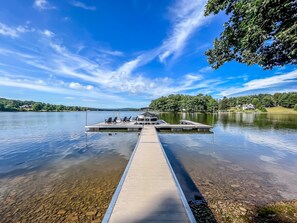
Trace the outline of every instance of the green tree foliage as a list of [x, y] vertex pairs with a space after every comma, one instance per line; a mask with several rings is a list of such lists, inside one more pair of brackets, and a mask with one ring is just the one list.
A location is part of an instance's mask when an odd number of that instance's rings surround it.
[[177, 94], [175, 95], [170, 95], [167, 97], [161, 97], [152, 101], [150, 105], [150, 108], [160, 111], [164, 111], [177, 112], [181, 111], [194, 112], [210, 112], [214, 111], [218, 109], [218, 102], [210, 96], [206, 95], [198, 94], [200, 95], [194, 96]]
[[40, 102], [33, 104], [32, 108], [34, 112], [35, 111], [40, 111], [44, 108], [43, 107], [42, 103], [38, 103]]
[[0, 111], [4, 111], [5, 107], [4, 104], [0, 103]]
[[61, 105], [57, 105], [56, 108], [57, 111], [64, 111], [65, 110], [65, 106]]
[[258, 109], [262, 112], [267, 112], [267, 109], [263, 106], [262, 106]]
[[265, 96], [262, 100], [262, 106], [267, 107], [273, 107], [275, 103], [272, 96], [266, 95], [268, 96]]
[[253, 98], [252, 100], [252, 104], [255, 106], [260, 102], [258, 98]]
[[260, 108], [261, 106], [260, 100], [257, 98], [253, 98], [251, 103], [256, 107], [254, 108]]
[[244, 104], [252, 104], [256, 106], [256, 108], [260, 109], [262, 107], [268, 107], [281, 106], [289, 108], [293, 108], [294, 106], [297, 102], [297, 92], [291, 92], [289, 93], [275, 93], [274, 95], [266, 94], [251, 95], [247, 96], [231, 97], [230, 98], [224, 97], [220, 102], [219, 107], [220, 105], [220, 110], [224, 110], [229, 109], [232, 107], [238, 106], [242, 106]]
[[293, 108], [297, 102], [297, 93], [295, 92], [296, 93], [292, 92], [294, 93], [285, 93], [281, 94], [279, 98], [278, 99], [278, 104], [281, 106], [289, 108]]
[[165, 111], [176, 112], [180, 111], [193, 112], [211, 112], [219, 110], [227, 110], [233, 107], [241, 107], [245, 104], [252, 104], [261, 111], [266, 112], [266, 107], [273, 107], [278, 105], [289, 108], [293, 108], [297, 103], [297, 92], [291, 92], [289, 93], [275, 93], [274, 95], [266, 94], [251, 95], [247, 96], [231, 97], [230, 98], [224, 97], [220, 100], [216, 100], [208, 95], [204, 95], [200, 94], [196, 96], [184, 95], [180, 94], [174, 95], [170, 95], [167, 97], [161, 97], [152, 101], [150, 105], [150, 108], [160, 111]]
[[297, 64], [297, 5], [296, 0], [208, 0], [205, 11], [205, 15], [216, 14], [223, 10], [228, 15], [229, 20], [224, 25], [224, 29], [219, 38], [214, 39], [214, 45], [213, 49], [207, 50], [205, 54], [208, 56], [208, 60], [212, 67], [216, 69], [225, 63], [233, 60], [250, 65], [254, 64], [258, 64], [265, 69], [270, 69], [276, 66], [282, 66], [286, 64]]
[[290, 107], [294, 108], [293, 107], [297, 104], [297, 94], [291, 94], [288, 96], [289, 106]]
[[296, 112], [297, 110], [297, 104], [295, 104], [294, 109]]
[[231, 107], [229, 103], [229, 101], [227, 97], [223, 97], [223, 98], [224, 99], [220, 100], [219, 105], [219, 109], [222, 110], [226, 110]]
[[49, 104], [38, 102], [30, 101], [10, 100], [11, 99], [0, 98], [0, 111], [85, 111], [86, 109], [91, 110], [97, 110], [99, 109], [75, 106], [71, 106], [57, 105]]

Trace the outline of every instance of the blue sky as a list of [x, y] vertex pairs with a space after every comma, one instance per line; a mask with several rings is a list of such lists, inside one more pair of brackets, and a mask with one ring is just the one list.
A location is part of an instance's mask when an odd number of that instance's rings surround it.
[[234, 62], [227, 63], [218, 70], [211, 70], [204, 54], [205, 50], [212, 47], [212, 41], [223, 31], [223, 24], [228, 18], [222, 13], [216, 16], [204, 17], [205, 0], [181, 0], [177, 1], [161, 0], [107, 0], [103, 1], [87, 0], [29, 0], [23, 1], [15, 0], [3, 1], [0, 10], [0, 97], [25, 100], [32, 100], [58, 104], [111, 108], [116, 107], [140, 107], [147, 106], [152, 99], [177, 93], [195, 95], [200, 93], [211, 95], [216, 98], [262, 93], [297, 91], [297, 71], [296, 66], [277, 67], [272, 70], [265, 71], [257, 65], [248, 66]]

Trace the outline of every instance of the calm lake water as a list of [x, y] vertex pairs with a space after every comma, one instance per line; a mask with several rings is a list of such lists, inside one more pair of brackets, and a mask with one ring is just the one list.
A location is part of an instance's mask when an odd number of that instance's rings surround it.
[[[90, 133], [86, 135], [84, 131], [86, 116], [85, 112], [33, 113], [0, 113], [0, 222], [89, 222], [93, 220], [100, 222], [132, 152], [137, 142], [138, 133], [113, 133], [111, 137], [106, 133]], [[208, 202], [211, 208], [230, 203], [245, 207], [270, 203], [274, 201], [297, 199], [297, 115], [249, 114], [218, 114], [214, 115], [192, 114], [168, 114], [160, 114], [162, 119], [170, 123], [177, 123], [182, 118], [213, 125], [213, 134], [183, 134], [161, 133], [160, 138], [164, 148], [176, 172], [188, 199], [198, 191]], [[88, 112], [88, 124], [100, 122], [111, 116], [136, 116], [138, 112], [122, 112], [118, 115], [114, 112]]]

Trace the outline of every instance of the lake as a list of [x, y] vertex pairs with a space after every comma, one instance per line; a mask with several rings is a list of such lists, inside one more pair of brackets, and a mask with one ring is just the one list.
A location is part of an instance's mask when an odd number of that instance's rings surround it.
[[[4, 222], [87, 222], [95, 221], [100, 222], [135, 146], [138, 138], [138, 133], [91, 133], [85, 134], [84, 129], [86, 118], [86, 112], [54, 112], [46, 113], [20, 112], [18, 113], [0, 113], [0, 219]], [[247, 212], [256, 206], [265, 205], [272, 202], [297, 199], [297, 115], [237, 113], [230, 114], [222, 113], [213, 115], [199, 114], [179, 114], [163, 113], [159, 117], [170, 123], [178, 123], [179, 119], [187, 119], [207, 124], [214, 125], [213, 134], [184, 134], [160, 133], [160, 139], [188, 199], [193, 198], [193, 202], [201, 201], [201, 197], [207, 201], [208, 209], [224, 212], [228, 209], [235, 209], [241, 207], [242, 212]], [[87, 123], [91, 124], [103, 121], [108, 117], [121, 116], [136, 116], [139, 112], [88, 112]]]

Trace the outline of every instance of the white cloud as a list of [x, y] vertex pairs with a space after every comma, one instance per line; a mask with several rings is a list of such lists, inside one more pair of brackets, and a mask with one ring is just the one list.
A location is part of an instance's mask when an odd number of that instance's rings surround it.
[[187, 74], [186, 76], [185, 74], [186, 80], [193, 81], [197, 81], [203, 79], [203, 76], [202, 75], [192, 74]]
[[290, 84], [295, 83], [297, 88], [297, 70], [295, 70], [288, 73], [283, 74], [261, 79], [256, 79], [248, 82], [239, 87], [234, 88], [230, 88], [221, 92], [221, 95], [226, 96], [239, 94], [240, 93], [249, 91], [254, 90], [267, 89], [275, 87], [279, 87], [290, 83]]
[[95, 88], [91, 85], [88, 85], [84, 87], [88, 90], [93, 90]]
[[46, 36], [49, 37], [53, 37], [55, 34], [52, 32], [48, 30], [44, 30], [42, 33]]
[[[35, 32], [31, 37], [32, 46], [26, 45], [26, 54], [16, 50], [0, 48], [0, 53], [14, 60], [18, 60], [21, 64], [25, 64], [26, 70], [21, 70], [18, 68], [14, 68], [14, 71], [18, 71], [29, 72], [29, 70], [34, 70], [34, 72], [44, 76], [51, 77], [55, 76], [57, 78], [62, 77], [68, 79], [75, 79], [74, 82], [61, 84], [64, 88], [87, 92], [100, 91], [106, 92], [112, 94], [124, 93], [131, 94], [140, 94], [144, 97], [158, 97], [162, 95], [167, 95], [173, 93], [181, 93], [185, 91], [203, 90], [211, 84], [212, 87], [219, 83], [219, 80], [203, 80], [200, 73], [191, 73], [184, 75], [180, 75], [179, 79], [175, 81], [165, 76], [161, 78], [151, 78], [147, 77], [142, 73], [137, 73], [137, 68], [153, 60], [160, 52], [159, 48], [148, 51], [141, 54], [135, 58], [122, 63], [116, 66], [112, 66], [106, 65], [99, 60], [90, 60], [87, 56], [83, 56], [75, 49], [71, 51], [54, 38], [55, 34], [48, 30]], [[106, 60], [117, 57], [122, 55], [122, 52], [109, 49], [96, 49], [96, 53], [106, 55], [101, 60]], [[52, 36], [53, 38], [48, 39], [40, 38], [41, 35]], [[39, 46], [38, 52], [32, 45], [38, 42]], [[84, 85], [80, 83], [90, 83], [90, 85]], [[27, 74], [30, 76], [32, 72]]]
[[172, 19], [174, 24], [171, 32], [169, 37], [165, 40], [160, 48], [161, 50], [159, 57], [160, 61], [163, 62], [169, 57], [172, 56], [176, 59], [180, 55], [187, 42], [190, 37], [197, 29], [205, 24], [210, 18], [204, 16], [204, 9], [206, 1], [204, 0], [183, 0], [178, 2], [171, 8], [172, 14]]
[[34, 7], [35, 7], [40, 10], [42, 10], [55, 9], [55, 7], [50, 4], [49, 3], [47, 0], [35, 0], [34, 3]]
[[30, 31], [26, 28], [28, 27], [21, 26], [15, 27], [11, 27], [7, 25], [0, 22], [0, 35], [9, 36], [13, 38], [17, 37], [20, 35], [18, 34], [24, 33]]
[[38, 80], [35, 81], [31, 79], [33, 78], [28, 77], [28, 79], [10, 78], [4, 77], [0, 77], [0, 86], [12, 87], [28, 89], [38, 91], [52, 93], [57, 94], [70, 95], [75, 96], [92, 98], [96, 99], [100, 98], [102, 99], [120, 101], [124, 100], [123, 98], [115, 95], [107, 94], [96, 92], [88, 92], [84, 90], [86, 89], [77, 90], [79, 89], [73, 89], [65, 88], [62, 86], [58, 86], [43, 83], [42, 84], [38, 83]]
[[28, 54], [23, 53], [16, 51], [11, 50], [2, 48], [0, 48], [0, 54], [7, 55], [16, 55], [22, 58], [32, 59], [35, 57]]
[[209, 66], [205, 66], [207, 67], [204, 67], [200, 69], [199, 70], [200, 73], [206, 73], [214, 70]]
[[79, 83], [75, 82], [71, 82], [69, 85], [70, 88], [75, 89], [83, 90], [83, 89], [88, 90], [92, 90], [95, 88], [91, 85], [85, 85], [87, 86], [82, 85]]
[[96, 7], [94, 6], [88, 6], [85, 4], [79, 1], [76, 1], [74, 0], [70, 2], [70, 4], [76, 7], [81, 8], [86, 10], [90, 10], [92, 11], [96, 10]]
[[66, 47], [50, 41], [44, 43], [49, 45], [50, 47], [44, 45], [44, 51], [40, 51], [37, 55], [31, 54], [30, 58], [23, 56], [17, 51], [8, 52], [1, 50], [8, 56], [15, 57], [17, 55], [18, 59], [26, 63], [32, 67], [50, 76], [60, 76], [68, 78], [74, 78], [93, 84], [91, 85], [83, 85], [77, 82], [73, 82], [63, 85], [76, 90], [95, 90], [94, 86], [96, 86], [96, 90], [101, 90], [112, 94], [125, 92], [126, 93], [139, 94], [146, 95], [150, 97], [157, 97], [174, 93], [180, 93], [191, 90], [202, 90], [210, 86], [215, 86], [220, 83], [219, 80], [203, 80], [201, 75], [198, 73], [192, 73], [184, 75], [181, 75], [180, 79], [175, 81], [167, 77], [159, 78], [147, 78], [140, 74], [134, 73], [135, 69], [143, 63], [155, 56], [155, 51], [145, 53], [133, 60], [123, 63], [116, 69], [112, 69], [100, 66], [94, 61], [88, 59], [77, 54], [71, 53]]
[[100, 52], [106, 54], [113, 56], [117, 56], [120, 57], [124, 55], [124, 53], [120, 51], [115, 51], [111, 50], [101, 49]]

